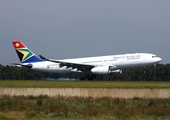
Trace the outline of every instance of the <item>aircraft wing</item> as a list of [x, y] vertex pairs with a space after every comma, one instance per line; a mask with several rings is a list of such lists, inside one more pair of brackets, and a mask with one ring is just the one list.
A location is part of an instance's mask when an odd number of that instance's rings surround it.
[[62, 67], [66, 66], [67, 68], [72, 67], [72, 69], [78, 68], [77, 69], [82, 71], [89, 70], [90, 70], [94, 67], [96, 67], [94, 65], [84, 64], [78, 63], [66, 62], [58, 60], [50, 59], [48, 59], [41, 55], [39, 55], [40, 58], [44, 60], [53, 62], [61, 64], [60, 65], [60, 67]]

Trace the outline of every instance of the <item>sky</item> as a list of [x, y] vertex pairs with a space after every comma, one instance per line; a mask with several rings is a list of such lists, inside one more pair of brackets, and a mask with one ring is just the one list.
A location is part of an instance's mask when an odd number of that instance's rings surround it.
[[32, 0], [0, 0], [0, 64], [6, 65], [10, 65], [10, 63], [18, 63], [19, 61], [11, 42], [17, 40], [21, 41], [37, 55], [41, 54], [45, 57], [55, 59], [76, 58], [96, 56], [121, 54], [130, 53], [152, 53], [162, 58], [162, 63], [165, 64], [170, 63], [170, 12], [170, 0], [105, 0]]

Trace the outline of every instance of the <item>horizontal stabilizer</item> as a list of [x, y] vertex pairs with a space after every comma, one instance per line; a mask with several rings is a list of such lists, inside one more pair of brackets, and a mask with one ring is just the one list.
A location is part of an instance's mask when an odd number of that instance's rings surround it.
[[23, 64], [15, 63], [10, 63], [15, 66], [20, 67], [32, 68], [34, 66], [31, 64], [25, 64], [27, 65]]

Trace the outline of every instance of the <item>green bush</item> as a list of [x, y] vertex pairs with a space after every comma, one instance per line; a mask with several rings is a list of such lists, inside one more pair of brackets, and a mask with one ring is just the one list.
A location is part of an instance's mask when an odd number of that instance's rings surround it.
[[1, 97], [0, 100], [0, 113], [6, 113], [14, 111], [17, 112], [21, 111], [25, 111], [26, 114], [27, 112], [27, 117], [32, 118], [37, 116], [37, 115], [45, 117], [66, 117], [70, 118], [74, 117], [91, 116], [105, 116], [107, 115], [121, 117], [127, 119], [134, 115], [143, 115], [164, 116], [169, 116], [170, 114], [170, 98], [164, 99], [152, 99], [134, 98], [130, 99], [116, 98], [102, 97], [104, 98], [98, 98], [86, 97], [88, 98], [80, 97], [67, 97], [59, 96], [54, 98], [50, 97], [39, 97], [27, 96], [29, 97], [23, 96], [12, 96], [10, 97]]

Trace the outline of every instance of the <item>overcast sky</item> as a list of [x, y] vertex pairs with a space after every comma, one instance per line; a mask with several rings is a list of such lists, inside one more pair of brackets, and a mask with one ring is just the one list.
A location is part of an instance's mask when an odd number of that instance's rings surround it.
[[163, 59], [161, 63], [170, 63], [170, 0], [98, 0], [26, 0], [0, 0], [0, 64], [6, 65], [10, 63], [19, 62], [19, 60], [12, 46], [11, 42], [15, 40], [20, 40], [37, 55], [41, 54], [49, 58], [59, 59], [68, 58], [86, 57], [104, 55], [109, 55], [129, 53], [144, 52], [155, 54]]

